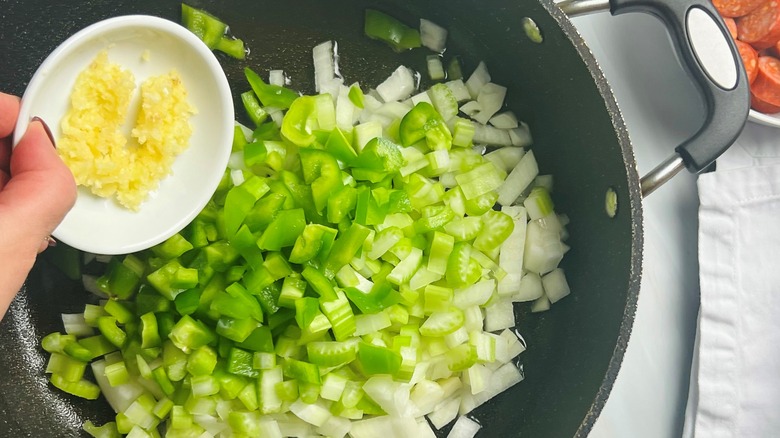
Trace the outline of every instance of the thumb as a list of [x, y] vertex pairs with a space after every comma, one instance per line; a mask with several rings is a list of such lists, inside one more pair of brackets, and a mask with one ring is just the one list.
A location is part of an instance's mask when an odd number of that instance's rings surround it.
[[35, 119], [29, 126], [27, 131], [11, 154], [10, 165], [10, 179], [0, 193], [0, 217], [5, 226], [12, 227], [19, 238], [30, 238], [36, 249], [43, 238], [49, 235], [61, 221], [75, 202], [76, 188], [73, 176], [57, 154], [47, 126], [39, 119]]

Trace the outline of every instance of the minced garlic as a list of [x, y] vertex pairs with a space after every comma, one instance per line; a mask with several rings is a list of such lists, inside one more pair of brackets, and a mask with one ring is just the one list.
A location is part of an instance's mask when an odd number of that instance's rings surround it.
[[141, 86], [140, 109], [129, 139], [122, 131], [136, 84], [132, 73], [118, 65], [109, 62], [107, 51], [102, 51], [78, 77], [71, 95], [71, 107], [61, 122], [62, 136], [57, 143], [60, 156], [73, 173], [77, 183], [88, 188], [98, 196], [116, 199], [120, 204], [132, 210], [138, 210], [150, 192], [156, 189], [163, 178], [170, 174], [174, 159], [187, 148], [192, 129], [188, 119], [196, 110], [187, 102], [187, 92], [177, 71], [147, 79]]

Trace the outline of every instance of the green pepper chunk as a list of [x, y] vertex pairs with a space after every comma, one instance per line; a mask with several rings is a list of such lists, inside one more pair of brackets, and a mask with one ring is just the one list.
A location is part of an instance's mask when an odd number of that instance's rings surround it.
[[281, 248], [293, 246], [298, 237], [302, 232], [306, 224], [306, 217], [303, 209], [299, 209], [285, 210], [278, 212], [274, 220], [270, 223], [257, 242], [258, 247], [264, 250], [279, 251]]
[[377, 313], [400, 302], [401, 298], [400, 294], [388, 283], [379, 283], [374, 285], [370, 292], [366, 293], [354, 287], [348, 287], [343, 290], [347, 297], [362, 313], [367, 314]]
[[258, 322], [250, 318], [242, 319], [235, 319], [227, 317], [222, 317], [217, 321], [216, 333], [226, 338], [239, 343], [245, 341], [250, 334], [257, 328]]
[[410, 146], [424, 139], [425, 139], [429, 148], [433, 150], [449, 150], [452, 145], [452, 136], [446, 123], [432, 105], [426, 102], [420, 102], [402, 118], [399, 128], [399, 135], [402, 145], [406, 146]]
[[357, 357], [362, 370], [366, 375], [385, 374], [394, 375], [400, 368], [402, 359], [400, 354], [388, 348], [377, 346], [363, 342], [359, 342]]
[[325, 261], [325, 277], [333, 278], [338, 270], [351, 261], [358, 251], [362, 248], [363, 244], [370, 233], [370, 229], [357, 223], [353, 223], [342, 235], [337, 238], [332, 247], [330, 253]]
[[346, 133], [339, 128], [336, 128], [331, 131], [325, 144], [325, 149], [335, 157], [350, 166], [358, 156], [352, 145], [352, 139], [350, 134], [349, 138]]
[[247, 66], [244, 70], [246, 78], [255, 94], [265, 107], [274, 107], [284, 109], [290, 108], [291, 104], [298, 98], [298, 93], [284, 87], [268, 84], [263, 81], [259, 75]]
[[310, 363], [289, 358], [284, 360], [283, 371], [284, 375], [299, 382], [308, 383], [319, 385], [322, 383], [319, 368], [317, 365]]
[[185, 315], [172, 327], [169, 337], [173, 344], [183, 351], [188, 352], [214, 342], [216, 338], [215, 334], [202, 322]]
[[357, 200], [357, 189], [350, 186], [343, 186], [341, 189], [334, 193], [328, 198], [327, 211], [327, 218], [328, 222], [337, 224], [349, 216], [351, 212], [355, 209]]
[[337, 161], [332, 155], [325, 151], [310, 148], [300, 149], [299, 154], [305, 183], [310, 185], [313, 199], [316, 210], [321, 213], [326, 206], [330, 195], [343, 186], [340, 169]]
[[228, 238], [234, 236], [257, 201], [271, 189], [263, 178], [254, 175], [244, 181], [241, 185], [231, 188], [225, 199], [224, 212], [225, 230]]
[[220, 40], [224, 35], [227, 29], [227, 25], [212, 15], [202, 10], [194, 8], [188, 5], [182, 3], [181, 7], [182, 19], [183, 25], [197, 36], [211, 49], [215, 49]]
[[243, 349], [258, 352], [274, 353], [274, 345], [271, 330], [268, 326], [260, 326], [253, 330], [251, 334], [243, 341], [235, 346]]
[[294, 100], [291, 104], [282, 122], [281, 133], [287, 140], [299, 147], [309, 147], [315, 140], [314, 131], [316, 127], [316, 119], [315, 115], [316, 107], [316, 96], [301, 96]]
[[354, 167], [379, 172], [384, 172], [383, 178], [388, 173], [396, 172], [403, 167], [406, 163], [400, 150], [400, 147], [388, 139], [381, 137], [376, 137], [368, 142], [358, 156], [354, 163]]
[[253, 353], [234, 347], [229, 350], [229, 355], [227, 359], [227, 371], [232, 374], [251, 378], [255, 378], [259, 376], [259, 371], [254, 369], [252, 365], [253, 363]]
[[288, 260], [292, 263], [302, 264], [317, 257], [323, 245], [323, 237], [329, 232], [330, 228], [319, 224], [307, 224], [297, 239]]
[[365, 15], [364, 32], [369, 38], [380, 40], [386, 43], [397, 52], [414, 48], [421, 47], [420, 32], [416, 29], [410, 28], [396, 19], [388, 15], [373, 9], [367, 9]]

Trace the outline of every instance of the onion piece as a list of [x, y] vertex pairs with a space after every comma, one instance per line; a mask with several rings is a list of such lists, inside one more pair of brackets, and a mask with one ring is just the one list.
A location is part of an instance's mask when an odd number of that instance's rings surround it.
[[491, 81], [491, 77], [484, 61], [481, 61], [470, 77], [468, 79], [465, 84], [472, 99], [476, 99], [477, 98], [482, 87]]
[[477, 101], [480, 105], [481, 111], [473, 117], [474, 119], [480, 123], [485, 124], [503, 107], [507, 89], [506, 87], [491, 82], [484, 85], [479, 91]]
[[504, 111], [504, 112], [497, 114], [490, 118], [489, 123], [495, 127], [501, 129], [513, 129], [518, 127], [519, 125], [517, 118], [512, 111]]
[[69, 335], [73, 335], [80, 337], [90, 336], [94, 334], [93, 328], [86, 323], [83, 313], [76, 314], [62, 314], [61, 316], [65, 331]]
[[460, 397], [453, 397], [438, 405], [427, 417], [436, 429], [440, 429], [442, 428], [457, 418], [461, 401]]
[[396, 101], [408, 98], [416, 88], [414, 75], [411, 70], [404, 66], [400, 66], [383, 82], [377, 86], [376, 91], [384, 102], [389, 102]]
[[282, 86], [282, 87], [286, 85], [286, 79], [283, 70], [269, 70], [269, 84], [278, 86]]
[[570, 289], [565, 276], [564, 272], [561, 268], [557, 268], [542, 277], [541, 281], [546, 295], [553, 304], [570, 294]]
[[498, 203], [504, 206], [513, 204], [518, 197], [523, 193], [533, 180], [539, 174], [538, 166], [534, 156], [533, 151], [529, 151], [522, 158], [518, 164], [509, 174], [505, 180], [503, 185], [498, 189]]
[[426, 63], [429, 76], [431, 79], [437, 81], [445, 79], [445, 73], [441, 58], [436, 55], [431, 55], [426, 58]]
[[473, 438], [481, 428], [481, 425], [465, 416], [460, 416], [456, 421], [452, 428], [446, 438]]
[[420, 19], [420, 37], [422, 45], [435, 52], [440, 53], [444, 51], [446, 47], [446, 42], [448, 31], [444, 28], [429, 20], [425, 19]]
[[457, 79], [450, 81], [446, 82], [445, 84], [452, 92], [454, 96], [458, 102], [464, 102], [471, 99], [471, 96], [467, 87], [462, 79]]

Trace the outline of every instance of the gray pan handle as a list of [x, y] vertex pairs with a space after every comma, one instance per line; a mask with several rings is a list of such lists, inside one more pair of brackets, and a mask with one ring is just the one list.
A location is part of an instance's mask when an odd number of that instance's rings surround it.
[[694, 173], [704, 170], [736, 140], [745, 125], [750, 105], [750, 95], [745, 71], [736, 45], [722, 19], [708, 0], [568, 0], [557, 4], [569, 16], [579, 15], [609, 9], [613, 16], [629, 12], [644, 12], [656, 16], [665, 24], [674, 44], [677, 54], [685, 69], [693, 78], [704, 98], [707, 112], [704, 124], [692, 137], [677, 146], [673, 155], [642, 178], [641, 185], [643, 196], [647, 195], [685, 168]]

